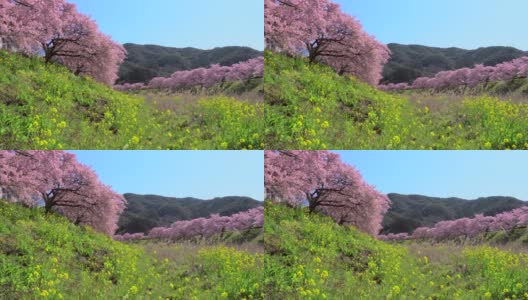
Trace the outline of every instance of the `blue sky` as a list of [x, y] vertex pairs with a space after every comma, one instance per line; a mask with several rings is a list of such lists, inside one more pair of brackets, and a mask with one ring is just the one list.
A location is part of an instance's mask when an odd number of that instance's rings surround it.
[[204, 199], [225, 196], [248, 196], [258, 200], [263, 200], [263, 151], [257, 151], [69, 151], [76, 154], [79, 161], [92, 167], [104, 183], [110, 185], [119, 193], [155, 194], [164, 196], [185, 197], [194, 197]]
[[444, 197], [459, 197], [467, 199], [473, 199], [483, 196], [512, 196], [524, 200], [528, 200], [528, 186], [526, 182], [528, 166], [528, 151], [335, 151], [340, 154], [343, 160], [354, 166], [360, 171], [367, 182], [375, 186], [383, 193], [421, 194], [429, 196]]
[[458, 47], [472, 49], [484, 46], [512, 46], [528, 51], [528, 39], [526, 35], [526, 14], [528, 10], [528, 1], [524, 0], [401, 0], [394, 1], [385, 0], [332, 0], [341, 5], [343, 10], [359, 19], [368, 33], [375, 35], [381, 41], [385, 43], [421, 44], [440, 47]]
[[92, 17], [98, 24], [101, 30], [121, 43], [155, 44], [176, 47], [192, 47], [206, 49], [223, 46], [248, 46], [260, 50], [264, 49], [263, 40], [263, 0], [194, 0], [190, 1], [178, 0], [68, 0], [69, 2], [77, 4], [79, 11]]

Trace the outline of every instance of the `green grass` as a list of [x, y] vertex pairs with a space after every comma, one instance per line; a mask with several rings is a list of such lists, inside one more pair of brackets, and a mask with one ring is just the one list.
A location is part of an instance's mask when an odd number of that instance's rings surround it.
[[[0, 51], [0, 148], [7, 149], [222, 149], [263, 148], [263, 105], [225, 96], [204, 96], [175, 109], [175, 105], [168, 105], [168, 109], [162, 109], [152, 101], [145, 101], [144, 95], [131, 95], [115, 91], [88, 78], [81, 78], [73, 75], [61, 66], [43, 63], [40, 58], [29, 58]], [[229, 85], [228, 89], [242, 89], [243, 83]], [[165, 102], [178, 102], [179, 97], [175, 96]]]
[[149, 242], [127, 244], [115, 241], [88, 228], [75, 226], [62, 217], [51, 214], [44, 214], [41, 209], [31, 209], [0, 201], [0, 285], [0, 299], [241, 299], [245, 298], [263, 299], [262, 279], [263, 255], [258, 253], [258, 247], [251, 244], [236, 246], [227, 246], [221, 243], [197, 244], [191, 243], [173, 244]]
[[[351, 77], [339, 76], [330, 68], [316, 64], [310, 64], [303, 58], [293, 58], [278, 54], [274, 54], [268, 51], [265, 55], [266, 70], [264, 79], [266, 148], [271, 149], [528, 149], [528, 104], [517, 101], [505, 100], [487, 95], [465, 97], [457, 101], [429, 101], [427, 95], [420, 94], [412, 102], [407, 98], [411, 95], [401, 94], [391, 94], [380, 91]], [[428, 106], [442, 106], [438, 111]]]
[[318, 214], [310, 214], [304, 209], [295, 209], [266, 202], [265, 243], [265, 288], [270, 299], [446, 299], [528, 299], [528, 257], [526, 253], [487, 246], [464, 246], [452, 243], [431, 244], [427, 242], [394, 244], [379, 241], [350, 227], [340, 226], [329, 218]]

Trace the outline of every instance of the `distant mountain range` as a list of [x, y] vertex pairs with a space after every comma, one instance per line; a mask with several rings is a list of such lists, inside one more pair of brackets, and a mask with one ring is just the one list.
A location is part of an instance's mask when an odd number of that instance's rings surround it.
[[187, 220], [202, 217], [207, 217], [212, 214], [229, 215], [263, 205], [263, 203], [248, 197], [241, 197], [235, 196], [216, 198], [209, 200], [204, 200], [193, 198], [180, 198], [166, 197], [155, 195], [140, 195], [129, 193], [123, 195], [128, 203], [127, 207], [120, 217], [118, 224], [119, 228], [117, 234], [142, 232], [146, 233], [154, 227], [161, 226], [167, 226], [176, 221], [181, 220]]
[[447, 220], [451, 220], [466, 217], [471, 217], [476, 214], [493, 215], [506, 211], [509, 211], [519, 207], [528, 205], [528, 203], [512, 197], [502, 197], [500, 196], [479, 198], [474, 200], [468, 200], [457, 198], [442, 198], [430, 197], [419, 195], [403, 195], [402, 194], [387, 194], [393, 204], [384, 217], [382, 233], [397, 233], [406, 232], [411, 233], [415, 229], [422, 226], [429, 227], [440, 221]]
[[209, 50], [205, 50], [188, 47], [189, 48], [177, 48], [154, 45], [141, 45], [128, 43], [123, 45], [129, 54], [121, 66], [119, 72], [119, 78], [117, 83], [131, 83], [144, 82], [146, 83], [156, 76], [167, 77], [176, 71], [181, 70], [188, 70], [203, 67], [207, 67], [213, 64], [219, 64], [224, 66], [228, 66], [233, 64], [263, 55], [263, 52], [247, 47], [230, 46], [226, 47], [220, 47]]
[[528, 55], [528, 51], [524, 51], [511, 47], [499, 47], [501, 46], [479, 48], [475, 50], [468, 50], [457, 48], [444, 48], [430, 47], [419, 45], [405, 45], [392, 43], [388, 45], [392, 53], [391, 58], [384, 68], [382, 83], [394, 83], [407, 82], [411, 83], [414, 79], [424, 76], [430, 77], [441, 71], [458, 69], [465, 67], [472, 67], [476, 64], [483, 64], [491, 66], [520, 57]]

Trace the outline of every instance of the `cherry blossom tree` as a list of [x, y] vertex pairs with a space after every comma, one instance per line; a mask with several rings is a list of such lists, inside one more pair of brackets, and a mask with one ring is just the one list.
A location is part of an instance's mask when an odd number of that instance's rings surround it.
[[275, 202], [287, 204], [293, 206], [302, 206], [305, 202], [310, 212], [319, 211], [330, 216], [340, 224], [353, 225], [366, 232], [376, 236], [379, 231], [383, 215], [389, 207], [390, 200], [364, 181], [358, 171], [351, 166], [341, 161], [338, 154], [327, 151], [265, 151], [265, 173], [264, 177], [266, 197]]
[[61, 0], [0, 0], [0, 40], [3, 48], [20, 52], [30, 55], [42, 55], [46, 62], [57, 62], [63, 64], [77, 75], [88, 75], [99, 81], [110, 85], [115, 82], [119, 65], [123, 62], [127, 52], [122, 46], [116, 43], [109, 37], [100, 32], [95, 22], [88, 17], [78, 12], [75, 5]]
[[78, 162], [73, 154], [62, 151], [0, 151], [0, 186], [4, 194], [8, 195], [7, 200], [22, 203], [28, 206], [42, 206], [46, 212], [56, 212], [62, 214], [76, 224], [86, 224], [99, 231], [110, 235], [116, 230], [119, 214], [123, 211], [125, 204], [125, 199], [100, 181], [94, 171], [87, 166]]
[[306, 54], [310, 62], [321, 62], [333, 67], [339, 74], [351, 74], [373, 85], [377, 85], [381, 77], [382, 68], [390, 56], [390, 51], [387, 46], [379, 42], [364, 31], [360, 23], [353, 17], [341, 11], [340, 6], [328, 0], [265, 0], [265, 39], [267, 48], [292, 55], [302, 55]]

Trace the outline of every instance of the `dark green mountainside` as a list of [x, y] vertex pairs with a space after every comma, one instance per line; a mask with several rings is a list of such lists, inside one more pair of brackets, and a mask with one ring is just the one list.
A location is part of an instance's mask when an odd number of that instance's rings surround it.
[[161, 226], [167, 226], [176, 221], [181, 220], [188, 220], [201, 217], [206, 217], [217, 213], [223, 216], [231, 215], [243, 211], [263, 205], [263, 203], [248, 197], [243, 197], [233, 196], [216, 198], [209, 200], [204, 200], [193, 198], [178, 198], [166, 197], [155, 195], [140, 195], [128, 193], [123, 195], [128, 202], [127, 207], [120, 217], [118, 224], [119, 227], [117, 234], [142, 232], [146, 233], [154, 227]]
[[390, 60], [384, 67], [382, 83], [394, 83], [407, 82], [411, 83], [414, 79], [424, 76], [430, 77], [441, 71], [458, 69], [465, 67], [472, 67], [476, 64], [482, 64], [491, 66], [520, 57], [528, 55], [528, 51], [524, 51], [511, 47], [502, 47], [498, 46], [490, 47], [484, 47], [473, 50], [467, 50], [453, 47], [449, 48], [444, 48], [430, 47], [419, 45], [405, 45], [392, 43], [388, 45], [392, 53]]
[[415, 229], [422, 226], [430, 227], [439, 221], [456, 219], [466, 217], [471, 217], [477, 214], [483, 214], [487, 216], [491, 216], [523, 206], [528, 205], [528, 203], [512, 197], [503, 197], [499, 196], [489, 197], [484, 197], [473, 200], [468, 200], [457, 198], [438, 198], [419, 195], [403, 195], [402, 194], [387, 194], [392, 203], [391, 207], [384, 217], [382, 233], [397, 233], [406, 232], [411, 233]]
[[132, 83], [143, 82], [147, 83], [151, 79], [158, 76], [167, 77], [176, 71], [181, 70], [188, 70], [203, 67], [207, 67], [213, 64], [219, 64], [224, 66], [228, 66], [243, 61], [263, 55], [263, 52], [247, 47], [230, 46], [226, 47], [220, 47], [209, 50], [205, 50], [188, 47], [182, 48], [165, 47], [156, 45], [140, 45], [128, 43], [123, 45], [128, 53], [127, 60], [120, 66], [118, 83]]

